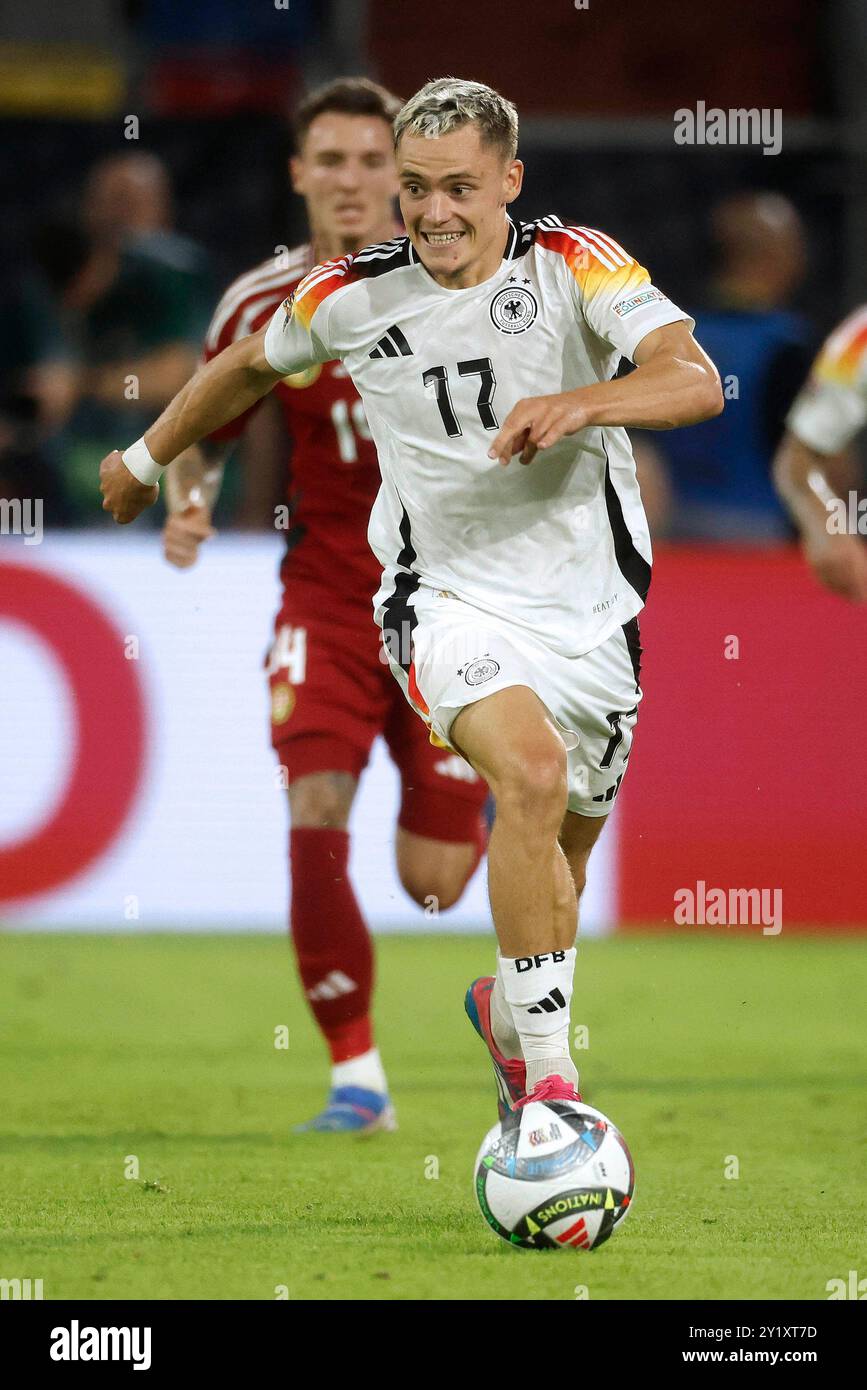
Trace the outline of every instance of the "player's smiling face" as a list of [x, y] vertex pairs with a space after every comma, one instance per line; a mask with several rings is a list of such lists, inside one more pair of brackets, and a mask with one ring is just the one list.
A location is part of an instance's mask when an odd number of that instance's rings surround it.
[[305, 198], [313, 237], [328, 255], [339, 254], [394, 235], [394, 198], [397, 192], [391, 129], [387, 121], [378, 117], [325, 111], [313, 119], [305, 136], [300, 153], [289, 162], [294, 190]]
[[412, 243], [427, 271], [447, 288], [462, 288], [483, 282], [495, 273], [500, 264], [506, 240], [505, 209], [520, 192], [523, 168], [520, 161], [507, 159], [500, 148], [480, 140], [477, 124], [470, 122], [446, 135], [431, 137], [406, 134], [401, 138], [397, 153], [401, 213]]

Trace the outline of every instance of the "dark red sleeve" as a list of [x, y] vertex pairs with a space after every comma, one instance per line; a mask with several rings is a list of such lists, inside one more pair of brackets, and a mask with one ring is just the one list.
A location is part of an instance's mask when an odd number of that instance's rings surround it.
[[[222, 325], [215, 343], [211, 341], [213, 336], [210, 327], [203, 345], [201, 362], [204, 366], [235, 341], [235, 332], [239, 317], [244, 306], [242, 302], [237, 309]], [[206, 438], [213, 443], [227, 443], [238, 439], [243, 433], [249, 421], [262, 404], [260, 400], [244, 412], [215, 431]], [[270, 305], [252, 324], [249, 332], [255, 332], [270, 320], [273, 309]], [[223, 300], [215, 311], [212, 326], [219, 316]]]

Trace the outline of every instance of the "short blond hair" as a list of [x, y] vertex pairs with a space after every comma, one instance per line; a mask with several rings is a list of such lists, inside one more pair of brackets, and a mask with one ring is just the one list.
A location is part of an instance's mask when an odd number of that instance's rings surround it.
[[446, 76], [429, 82], [411, 97], [400, 110], [394, 122], [395, 146], [406, 133], [432, 138], [443, 136], [471, 122], [478, 124], [481, 142], [498, 147], [506, 159], [514, 159], [517, 151], [518, 137], [518, 115], [514, 105], [493, 89], [481, 83]]

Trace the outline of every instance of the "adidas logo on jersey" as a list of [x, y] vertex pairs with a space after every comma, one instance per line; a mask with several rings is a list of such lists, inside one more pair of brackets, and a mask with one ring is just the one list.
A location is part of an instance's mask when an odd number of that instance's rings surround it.
[[414, 355], [404, 335], [397, 326], [392, 326], [379, 341], [376, 346], [369, 354], [370, 358], [375, 359], [387, 357], [408, 356]]
[[434, 770], [441, 775], [463, 781], [473, 783], [478, 780], [478, 776], [470, 765], [462, 758], [456, 754], [452, 755], [441, 760], [434, 765]]
[[335, 999], [354, 991], [358, 988], [357, 984], [341, 971], [337, 970], [330, 972], [324, 979], [307, 991], [307, 998], [314, 1002]]
[[550, 993], [535, 1005], [528, 1008], [527, 1012], [531, 1014], [551, 1013], [557, 1011], [558, 1009], [566, 1007], [566, 1002], [559, 988], [555, 987]]

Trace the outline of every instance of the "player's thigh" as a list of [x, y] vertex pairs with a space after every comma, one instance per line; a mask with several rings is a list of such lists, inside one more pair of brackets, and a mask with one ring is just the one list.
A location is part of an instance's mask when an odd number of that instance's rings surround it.
[[452, 595], [425, 590], [416, 596], [411, 662], [401, 682], [438, 737], [463, 756], [488, 783], [496, 799], [499, 817], [515, 812], [525, 817], [541, 810], [557, 829], [565, 806], [565, 747], [553, 716], [539, 693], [546, 650], [528, 640], [506, 623], [485, 614]]
[[271, 741], [279, 760], [282, 784], [293, 789], [289, 798], [294, 810], [306, 825], [309, 816], [325, 816], [329, 824], [346, 818], [358, 778], [367, 763], [374, 738], [382, 726], [386, 702], [375, 632], [357, 631], [351, 626], [320, 621], [309, 613], [309, 606], [296, 603], [283, 606], [275, 628], [275, 639], [266, 666], [271, 702]]
[[579, 896], [585, 887], [587, 866], [590, 854], [605, 825], [607, 817], [588, 817], [568, 810], [562, 821], [559, 837], [559, 841], [570, 867], [577, 892]]
[[450, 740], [489, 783], [497, 804], [498, 814], [515, 810], [527, 812], [556, 807], [562, 795], [565, 803], [567, 762], [565, 745], [553, 716], [535, 691], [527, 685], [511, 685], [463, 707], [451, 724]]
[[397, 689], [383, 732], [391, 756], [401, 776], [401, 800], [395, 844], [398, 872], [404, 887], [416, 901], [427, 907], [430, 899], [436, 900], [437, 908], [447, 908], [457, 901], [482, 852], [485, 836], [483, 813], [488, 794], [487, 784], [465, 759], [450, 749], [431, 743], [428, 727]]

